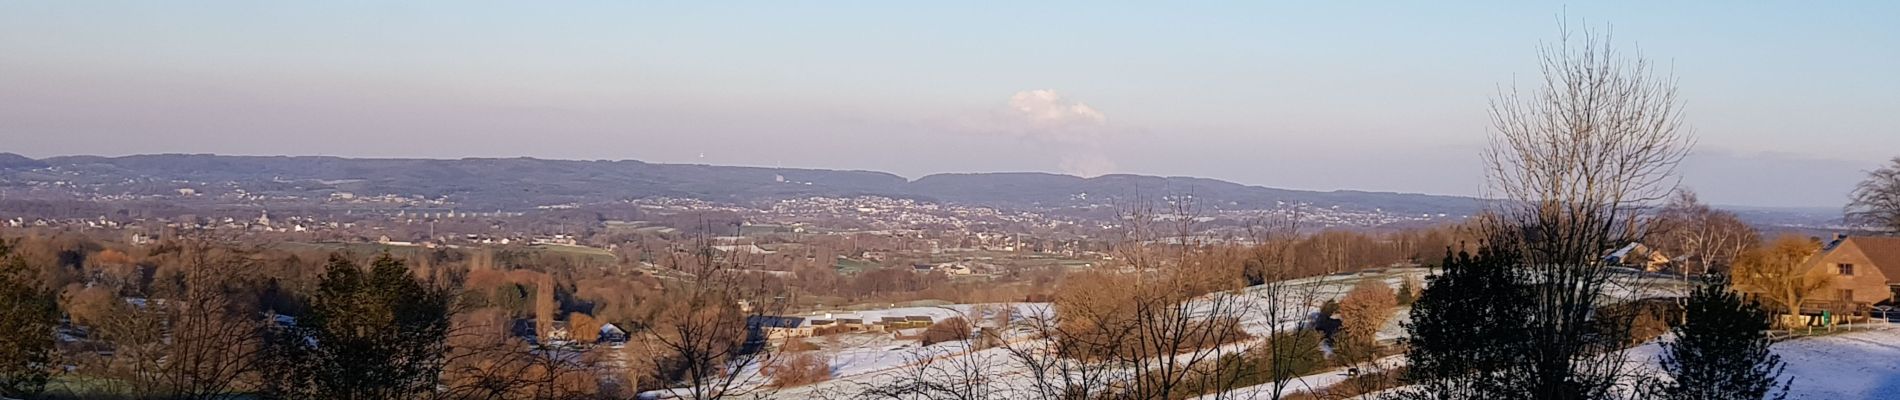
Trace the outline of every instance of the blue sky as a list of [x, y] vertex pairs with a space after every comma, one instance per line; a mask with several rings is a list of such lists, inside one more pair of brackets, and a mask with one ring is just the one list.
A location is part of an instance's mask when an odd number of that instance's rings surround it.
[[168, 152], [416, 157], [517, 156], [883, 170], [914, 178], [936, 172], [994, 171], [1109, 172], [1202, 176], [1276, 187], [1477, 194], [1483, 182], [1477, 155], [1487, 136], [1484, 102], [1499, 86], [1536, 79], [1535, 45], [1555, 38], [1561, 14], [1577, 26], [1612, 29], [1618, 44], [1641, 51], [1677, 76], [1699, 144], [1682, 177], [1712, 202], [1745, 205], [1838, 206], [1861, 171], [1900, 153], [1900, 27], [1890, 21], [1900, 8], [1891, 2], [1778, 3], [1504, 2], [1123, 3], [714, 2], [404, 2], [60, 2], [4, 2], [0, 15], [0, 149], [34, 156]]

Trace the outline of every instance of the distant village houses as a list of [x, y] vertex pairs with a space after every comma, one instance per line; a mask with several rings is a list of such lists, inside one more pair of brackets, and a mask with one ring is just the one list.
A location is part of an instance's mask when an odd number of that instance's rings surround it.
[[1618, 266], [1646, 272], [1659, 272], [1675, 266], [1679, 266], [1677, 262], [1662, 252], [1640, 242], [1633, 242], [1611, 252], [1604, 260], [1610, 265]]
[[875, 318], [857, 315], [827, 313], [820, 316], [803, 317], [789, 316], [755, 316], [747, 325], [755, 330], [755, 336], [771, 340], [779, 340], [820, 336], [840, 333], [889, 332], [928, 327], [935, 322], [935, 318], [925, 315], [880, 316]]

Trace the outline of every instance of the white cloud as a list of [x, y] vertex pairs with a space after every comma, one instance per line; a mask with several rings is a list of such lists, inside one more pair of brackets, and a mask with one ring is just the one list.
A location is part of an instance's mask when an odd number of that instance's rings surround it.
[[1105, 115], [1086, 104], [1070, 100], [1052, 90], [1041, 89], [1021, 91], [1011, 96], [1008, 102], [1010, 110], [1014, 112], [1014, 116], [1021, 119], [1033, 127], [1051, 130], [1069, 130], [1104, 126], [1108, 120]]
[[977, 117], [965, 120], [965, 130], [996, 136], [1007, 136], [1055, 155], [1057, 164], [1053, 166], [1065, 173], [1087, 177], [1092, 177], [1114, 172], [1115, 164], [1101, 149], [1111, 130], [1107, 116], [1100, 111], [1084, 103], [1070, 99], [1053, 90], [1037, 89], [1020, 91], [1010, 96], [1004, 106]]

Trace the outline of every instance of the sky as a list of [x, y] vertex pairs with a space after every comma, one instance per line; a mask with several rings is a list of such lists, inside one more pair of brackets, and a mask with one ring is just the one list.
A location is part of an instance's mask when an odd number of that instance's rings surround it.
[[1608, 31], [1619, 48], [1642, 53], [1677, 80], [1697, 145], [1680, 170], [1682, 182], [1715, 204], [1838, 208], [1863, 172], [1900, 155], [1900, 106], [1900, 3], [1636, 2], [1175, 2], [534, 2], [178, 2], [0, 1], [0, 150], [32, 156], [179, 153], [453, 158], [518, 156], [886, 171], [911, 178], [943, 172], [1038, 171], [1087, 175], [1110, 173], [1198, 176], [1273, 187], [1482, 195], [1484, 177], [1479, 156], [1489, 137], [1487, 102], [1501, 89], [1537, 82], [1536, 46], [1557, 39], [1560, 23]]

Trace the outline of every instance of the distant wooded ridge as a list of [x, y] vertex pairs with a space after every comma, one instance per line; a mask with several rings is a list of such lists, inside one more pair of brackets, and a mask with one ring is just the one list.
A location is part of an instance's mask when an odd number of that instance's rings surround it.
[[200, 154], [159, 154], [112, 157], [92, 156], [62, 156], [37, 159], [0, 152], [0, 171], [8, 182], [55, 181], [127, 186], [128, 191], [170, 192], [177, 189], [175, 181], [235, 183], [251, 192], [349, 192], [359, 194], [395, 194], [445, 197], [468, 207], [514, 209], [553, 204], [584, 203], [659, 196], [735, 202], [806, 196], [883, 196], [982, 206], [1028, 208], [1116, 204], [1139, 198], [1191, 195], [1205, 207], [1225, 209], [1270, 209], [1294, 204], [1365, 211], [1429, 214], [1470, 214], [1481, 208], [1482, 200], [1470, 197], [1363, 191], [1307, 191], [1253, 186], [1206, 178], [1115, 174], [1091, 178], [1032, 172], [934, 174], [911, 180], [894, 174], [874, 171], [778, 168], [652, 163], [632, 160], [596, 161], [508, 158], [421, 159], [312, 156], [235, 156]]

